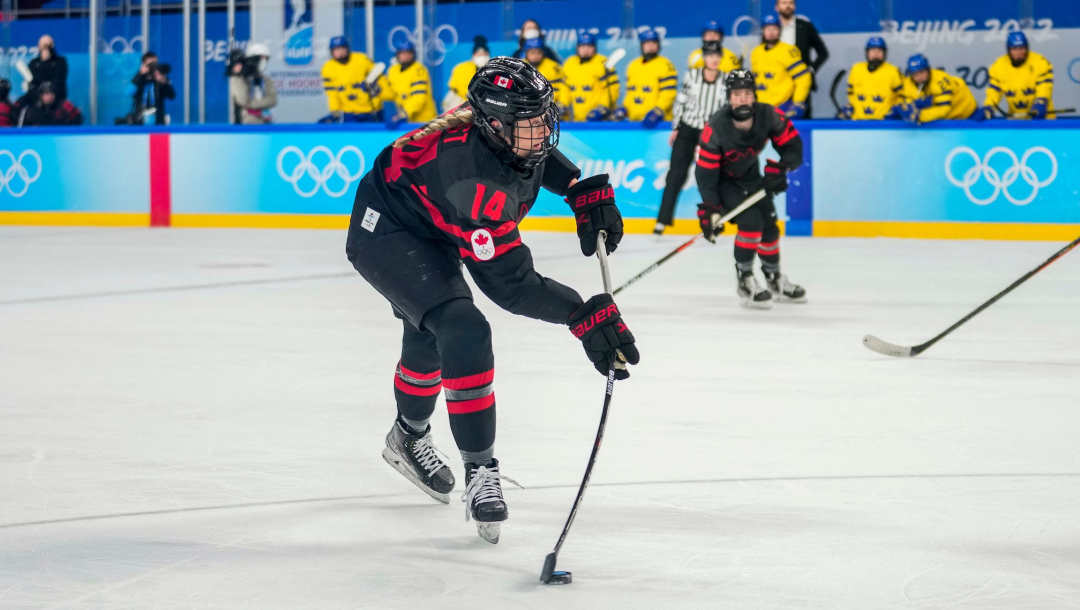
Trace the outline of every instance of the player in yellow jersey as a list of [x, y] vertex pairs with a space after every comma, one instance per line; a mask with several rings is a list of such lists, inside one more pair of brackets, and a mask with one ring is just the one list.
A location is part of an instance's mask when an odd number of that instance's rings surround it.
[[446, 112], [466, 102], [468, 86], [471, 80], [479, 68], [485, 66], [490, 59], [490, 51], [486, 36], [479, 35], [474, 38], [474, 45], [471, 59], [456, 65], [453, 69], [448, 84], [448, 91], [442, 102], [443, 111]]
[[[706, 23], [702, 33], [702, 43], [713, 41], [723, 44], [724, 31], [720, 23], [714, 20]], [[719, 70], [725, 74], [742, 66], [742, 58], [729, 50], [723, 49]], [[704, 68], [704, 61], [701, 47], [692, 50], [688, 58], [688, 68], [692, 70]]]
[[383, 91], [389, 85], [383, 75], [374, 80], [374, 64], [364, 53], [351, 51], [347, 40], [342, 35], [331, 39], [330, 43], [331, 59], [326, 62], [322, 69], [322, 76], [330, 114], [318, 121], [323, 123], [380, 121], [379, 111], [381, 111]]
[[604, 120], [614, 109], [620, 96], [620, 86], [617, 73], [606, 66], [607, 57], [596, 53], [597, 42], [595, 34], [584, 32], [579, 35], [575, 55], [567, 59], [563, 67], [569, 99], [569, 120], [578, 122], [588, 120], [593, 121]]
[[757, 101], [773, 105], [790, 118], [802, 118], [806, 111], [806, 101], [810, 93], [812, 82], [810, 69], [803, 60], [798, 49], [794, 46], [780, 41], [781, 32], [779, 19], [774, 13], [763, 17], [761, 29], [763, 42], [752, 51], [750, 61], [757, 85]]
[[932, 69], [927, 58], [920, 53], [910, 57], [907, 64], [907, 76], [904, 81], [904, 103], [894, 108], [893, 113], [906, 121], [916, 124], [926, 123], [938, 120], [949, 120], [968, 119], [976, 110], [976, 103], [966, 83], [961, 79], [948, 74], [942, 70]]
[[971, 118], [980, 121], [993, 118], [994, 108], [998, 108], [1002, 96], [1007, 100], [1009, 118], [1028, 118], [1040, 120], [1053, 117], [1052, 97], [1054, 81], [1053, 66], [1043, 55], [1030, 51], [1027, 38], [1023, 32], [1016, 31], [1009, 34], [1007, 40], [1007, 54], [997, 59], [988, 71], [990, 79], [984, 104]]
[[671, 61], [660, 55], [660, 39], [658, 33], [650, 28], [639, 33], [639, 40], [642, 55], [631, 62], [627, 69], [627, 80], [626, 91], [623, 103], [613, 114], [614, 120], [641, 121], [644, 128], [654, 128], [660, 121], [672, 119], [672, 113], [677, 91], [677, 70]]
[[570, 95], [564, 75], [562, 66], [557, 62], [545, 56], [544, 43], [541, 38], [532, 38], [525, 41], [523, 45], [525, 60], [550, 82], [554, 90], [554, 99], [558, 107], [561, 116], [566, 116], [570, 105]]
[[421, 64], [415, 61], [416, 57], [415, 45], [407, 39], [396, 47], [397, 64], [390, 67], [387, 72], [387, 77], [395, 95], [394, 99], [398, 106], [397, 113], [393, 118], [393, 122], [424, 122], [432, 120], [437, 116], [436, 106], [431, 91], [431, 81], [427, 69]]
[[889, 115], [893, 107], [902, 101], [903, 77], [898, 67], [886, 62], [887, 46], [883, 37], [875, 36], [868, 40], [865, 50], [866, 61], [854, 64], [848, 77], [848, 105], [841, 110], [840, 118], [855, 120], [880, 120]]

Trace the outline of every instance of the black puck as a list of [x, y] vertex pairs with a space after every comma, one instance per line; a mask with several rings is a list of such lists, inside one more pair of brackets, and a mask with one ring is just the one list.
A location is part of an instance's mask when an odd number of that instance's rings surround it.
[[545, 584], [552, 585], [564, 585], [572, 583], [572, 573], [567, 571], [555, 571], [549, 578], [544, 581]]

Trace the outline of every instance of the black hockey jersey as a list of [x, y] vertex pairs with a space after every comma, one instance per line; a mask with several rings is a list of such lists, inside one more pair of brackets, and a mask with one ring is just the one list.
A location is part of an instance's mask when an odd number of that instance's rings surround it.
[[523, 173], [498, 158], [479, 127], [465, 124], [412, 141], [401, 148], [386, 147], [376, 159], [370, 172], [361, 181], [356, 194], [347, 244], [350, 260], [359, 242], [401, 230], [445, 245], [450, 253], [464, 261], [478, 287], [495, 303], [513, 313], [556, 323], [564, 323], [582, 301], [576, 292], [535, 272], [530, 250], [522, 243], [518, 225], [535, 203], [541, 187], [564, 196], [571, 181], [581, 172], [556, 149], [543, 164]]
[[771, 105], [759, 102], [755, 106], [754, 122], [749, 132], [735, 128], [730, 106], [726, 106], [712, 116], [702, 131], [695, 177], [704, 203], [719, 204], [729, 209], [737, 205], [748, 195], [762, 188], [763, 178], [759, 165], [759, 155], [769, 141], [780, 155], [780, 161], [791, 171], [803, 164], [803, 146], [801, 137], [790, 119]]

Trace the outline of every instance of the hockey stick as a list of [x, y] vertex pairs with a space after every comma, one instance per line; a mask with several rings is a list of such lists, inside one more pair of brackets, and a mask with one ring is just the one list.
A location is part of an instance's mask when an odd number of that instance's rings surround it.
[[[704, 233], [699, 233], [689, 240], [638, 274], [631, 278], [612, 292], [613, 296], [618, 294], [650, 273], [670, 259], [679, 253], [692, 245], [700, 238], [704, 236]], [[734, 209], [714, 222], [714, 226], [721, 226], [740, 214], [748, 208], [755, 204], [766, 196], [765, 190], [761, 189], [750, 196], [746, 199]]]
[[841, 81], [846, 74], [846, 70], [841, 70], [833, 80], [830, 90], [830, 98], [836, 109], [836, 116], [838, 117], [843, 114], [843, 110], [837, 101], [836, 92]]
[[1026, 274], [1002, 291], [941, 333], [927, 342], [911, 347], [895, 345], [882, 340], [872, 335], [866, 335], [863, 340], [863, 344], [868, 348], [883, 355], [898, 357], [915, 357], [993, 304], [1020, 285], [1080, 244], [1080, 236], [1078, 238], [1057, 252], [1039, 266]]
[[[588, 484], [605, 431], [612, 397], [616, 368], [626, 368], [620, 352], [609, 367], [603, 406], [597, 433], [583, 479], [569, 515], [553, 551], [546, 556], [539, 580], [545, 584], [570, 584], [572, 580], [572, 573], [568, 571], [555, 571], [557, 557], [572, 525]], [[597, 237], [597, 256], [600, 264], [605, 293], [612, 294], [605, 242], [607, 234], [602, 230]]]

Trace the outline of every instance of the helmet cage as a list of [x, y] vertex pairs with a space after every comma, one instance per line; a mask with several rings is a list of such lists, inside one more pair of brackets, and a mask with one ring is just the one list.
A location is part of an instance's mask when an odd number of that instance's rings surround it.
[[[559, 111], [553, 99], [555, 93], [550, 83], [527, 62], [515, 58], [497, 57], [479, 70], [470, 83], [467, 97], [474, 114], [473, 122], [481, 128], [504, 161], [522, 169], [535, 167], [544, 161], [558, 145], [560, 132]], [[522, 130], [518, 125], [518, 120], [529, 120], [542, 117], [544, 135], [538, 138], [531, 135], [535, 128]], [[519, 155], [519, 151], [529, 151]]]

